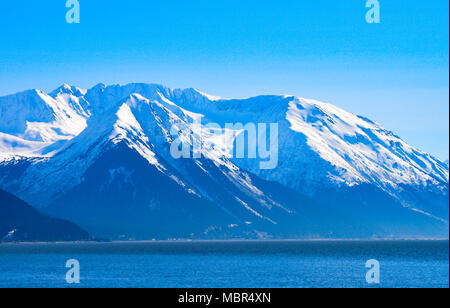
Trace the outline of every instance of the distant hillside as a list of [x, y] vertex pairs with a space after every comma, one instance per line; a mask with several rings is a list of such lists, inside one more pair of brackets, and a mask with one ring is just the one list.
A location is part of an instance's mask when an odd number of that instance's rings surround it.
[[4, 191], [0, 190], [0, 241], [67, 241], [86, 240], [90, 239], [89, 234], [74, 224], [64, 220], [51, 218], [43, 215], [20, 199]]

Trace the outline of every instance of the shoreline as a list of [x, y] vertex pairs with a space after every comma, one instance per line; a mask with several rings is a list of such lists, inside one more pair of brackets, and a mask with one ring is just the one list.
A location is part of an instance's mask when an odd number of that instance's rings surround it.
[[122, 240], [104, 241], [79, 241], [57, 242], [0, 242], [0, 246], [16, 246], [25, 245], [29, 246], [34, 245], [68, 245], [107, 244], [155, 244], [184, 243], [261, 243], [286, 242], [284, 243], [293, 242], [367, 242], [440, 242], [450, 241], [449, 238], [400, 238], [396, 239], [240, 239], [218, 240], [208, 240], [198, 239], [192, 240], [188, 239], [170, 240], [134, 240], [126, 241]]

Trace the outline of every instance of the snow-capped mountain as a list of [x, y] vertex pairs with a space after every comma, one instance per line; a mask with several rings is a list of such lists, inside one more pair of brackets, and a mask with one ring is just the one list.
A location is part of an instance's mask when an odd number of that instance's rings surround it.
[[86, 121], [89, 116], [89, 109], [87, 103], [83, 98], [85, 91], [65, 85], [49, 95], [37, 90], [32, 90], [21, 93], [0, 98], [0, 152], [5, 156], [18, 154], [24, 156], [36, 156], [49, 155], [56, 149], [66, 141], [77, 135], [86, 128]]
[[[0, 98], [0, 187], [18, 195], [29, 203], [54, 215], [73, 220], [96, 235], [125, 236], [143, 238], [200, 237], [310, 237], [431, 236], [448, 237], [448, 164], [412, 147], [376, 123], [328, 104], [291, 96], [262, 96], [248, 99], [230, 100], [211, 96], [195, 89], [175, 90], [158, 85], [136, 84], [109, 86], [100, 84], [88, 90], [65, 85], [49, 94], [34, 90]], [[260, 168], [264, 159], [233, 158], [237, 145], [236, 137], [245, 132], [237, 126], [228, 129], [226, 123], [247, 123], [277, 124], [278, 147], [277, 166], [272, 169]], [[171, 152], [175, 140], [189, 145], [189, 158], [175, 158]]]

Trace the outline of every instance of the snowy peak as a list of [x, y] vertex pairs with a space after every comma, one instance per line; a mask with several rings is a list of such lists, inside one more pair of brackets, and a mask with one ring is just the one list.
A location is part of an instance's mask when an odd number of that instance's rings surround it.
[[308, 144], [324, 159], [350, 174], [354, 180], [368, 182], [377, 182], [381, 185], [412, 184], [420, 185], [448, 183], [448, 170], [443, 163], [429, 155], [413, 148], [391, 132], [383, 128], [377, 124], [365, 118], [352, 114], [334, 106], [316, 101], [303, 99], [296, 99], [290, 102], [287, 118], [291, 125], [291, 130], [306, 135]]
[[64, 84], [50, 93], [49, 94], [50, 96], [55, 97], [59, 95], [60, 94], [65, 94], [72, 95], [77, 97], [81, 97], [85, 95], [86, 95], [87, 91], [88, 90], [80, 88], [73, 86], [71, 86], [67, 84]]
[[[161, 85], [134, 83], [134, 84], [107, 86], [101, 84], [86, 90], [65, 84], [48, 95], [36, 90], [28, 91], [0, 98], [0, 148], [3, 155], [9, 154], [29, 156], [52, 155], [68, 141], [82, 132], [91, 121], [95, 126], [109, 118], [119, 116], [117, 123], [110, 123], [118, 131], [130, 130], [140, 134], [140, 138], [155, 138], [154, 134], [161, 134], [166, 141], [170, 139], [170, 127], [178, 122], [193, 129], [192, 122], [201, 120], [203, 125], [210, 123], [220, 124], [240, 122], [244, 124], [252, 122], [278, 123], [280, 127], [281, 160], [290, 161], [288, 165], [282, 164], [270, 172], [262, 172], [246, 161], [235, 161], [239, 165], [269, 180], [283, 182], [282, 178], [288, 176], [296, 178], [295, 173], [299, 170], [311, 181], [321, 181], [324, 176], [333, 182], [354, 185], [361, 183], [375, 183], [383, 187], [403, 184], [424, 186], [448, 184], [448, 165], [410, 146], [394, 134], [368, 119], [358, 116], [326, 103], [290, 96], [261, 96], [247, 99], [227, 100], [212, 96], [195, 89], [170, 89]], [[221, 154], [234, 152], [231, 138], [224, 130], [222, 135], [200, 136], [210, 143], [218, 142], [215, 148], [221, 148]], [[295, 180], [290, 182], [292, 187], [298, 189], [305, 183]], [[156, 132], [151, 126], [164, 128]], [[142, 126], [146, 127], [151, 136], [142, 130]], [[164, 114], [154, 114], [158, 110]], [[316, 162], [311, 166], [311, 159]]]
[[3, 153], [10, 155], [37, 156], [46, 155], [52, 152], [58, 148], [60, 144], [72, 138], [80, 133], [86, 126], [86, 121], [89, 116], [88, 104], [80, 98], [61, 92], [54, 97], [37, 90], [28, 91], [0, 98], [0, 133], [2, 134], [0, 140], [0, 147]]
[[[422, 187], [437, 186], [444, 190], [448, 184], [448, 165], [410, 146], [394, 134], [372, 121], [329, 104], [293, 96], [262, 96], [246, 99], [227, 100], [212, 96], [195, 89], [170, 89], [161, 85], [134, 83], [134, 84], [107, 86], [100, 84], [88, 90], [66, 85], [60, 87], [48, 95], [34, 90], [0, 98], [0, 147], [2, 155], [51, 156], [69, 147], [74, 137], [110, 132], [111, 138], [117, 141], [126, 139], [130, 145], [133, 139], [137, 148], [145, 147], [151, 150], [145, 154], [149, 161], [156, 162], [151, 158], [153, 149], [171, 141], [170, 129], [176, 124], [205, 143], [213, 146], [203, 151], [204, 156], [215, 159], [219, 164], [223, 163], [221, 156], [233, 153], [233, 140], [237, 133], [221, 130], [212, 135], [203, 133], [202, 127], [213, 122], [223, 126], [227, 123], [279, 123], [280, 164], [273, 170], [259, 170], [256, 163], [246, 160], [233, 160], [238, 166], [259, 175], [266, 180], [275, 181], [304, 193], [311, 193], [316, 185], [324, 181], [331, 185], [345, 185], [349, 186], [370, 183], [380, 187], [397, 189], [399, 185], [412, 185]], [[85, 144], [91, 144], [96, 138], [91, 137]], [[194, 121], [201, 121], [200, 127], [193, 125]], [[86, 127], [90, 127], [86, 133], [81, 134]]]
[[18, 135], [25, 133], [27, 129], [27, 123], [48, 122], [56, 120], [54, 115], [50, 100], [45, 94], [37, 90], [30, 90], [28, 91], [22, 92], [15, 95], [11, 95], [0, 98], [0, 131], [7, 134]]

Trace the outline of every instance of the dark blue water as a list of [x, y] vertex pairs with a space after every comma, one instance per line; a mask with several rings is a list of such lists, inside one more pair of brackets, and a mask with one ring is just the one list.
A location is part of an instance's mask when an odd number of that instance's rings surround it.
[[0, 245], [0, 287], [74, 287], [65, 281], [66, 271], [65, 264], [68, 259], [78, 259], [81, 267], [81, 282], [77, 287], [177, 287], [181, 288], [198, 287], [290, 287], [294, 288], [311, 287], [374, 287], [366, 282], [366, 260], [375, 259], [379, 261], [381, 275], [379, 287], [449, 287], [449, 241], [256, 241], [254, 242], [148, 242], [57, 244], [8, 244]]

